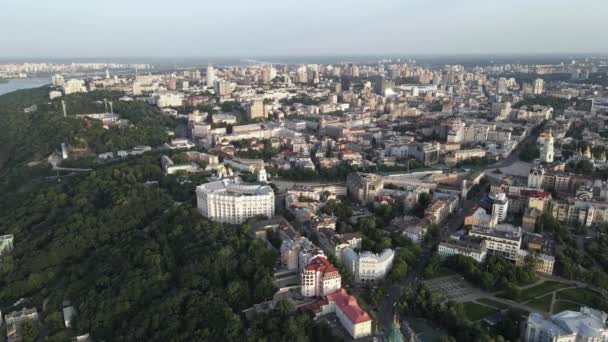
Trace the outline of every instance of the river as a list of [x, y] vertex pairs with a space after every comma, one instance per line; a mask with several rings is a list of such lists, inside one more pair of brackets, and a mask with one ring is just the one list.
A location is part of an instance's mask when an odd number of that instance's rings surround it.
[[6, 82], [0, 82], [0, 95], [12, 92], [17, 90], [24, 89], [39, 87], [49, 84], [50, 82], [49, 78], [26, 78], [22, 79], [11, 79]]

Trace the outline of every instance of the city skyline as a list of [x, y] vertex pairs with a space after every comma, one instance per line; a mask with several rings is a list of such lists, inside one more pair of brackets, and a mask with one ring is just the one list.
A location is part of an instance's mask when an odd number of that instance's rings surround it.
[[145, 57], [203, 56], [208, 57], [369, 55], [467, 55], [607, 53], [606, 48], [599, 46], [600, 32], [608, 31], [608, 24], [599, 17], [608, 10], [608, 4], [592, 0], [580, 1], [573, 12], [571, 2], [539, 0], [532, 3], [516, 0], [507, 8], [477, 0], [466, 1], [455, 4], [446, 2], [429, 4], [421, 1], [389, 1], [371, 6], [359, 0], [349, 2], [335, 1], [329, 3], [318, 0], [303, 2], [268, 0], [257, 2], [254, 7], [240, 0], [209, 4], [202, 4], [187, 0], [180, 0], [169, 3], [133, 1], [126, 3], [114, 0], [84, 4], [65, 0], [41, 4], [31, 0], [21, 1], [10, 0], [5, 6], [6, 18], [0, 26], [5, 33], [1, 39], [5, 58], [90, 58], [100, 56], [123, 57]]

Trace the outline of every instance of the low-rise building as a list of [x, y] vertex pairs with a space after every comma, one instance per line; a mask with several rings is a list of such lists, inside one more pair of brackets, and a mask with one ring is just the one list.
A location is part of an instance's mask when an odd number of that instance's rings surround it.
[[39, 324], [39, 316], [36, 308], [26, 309], [28, 308], [24, 308], [19, 311], [14, 311], [10, 313], [5, 316], [6, 331], [8, 340], [8, 342], [13, 342], [22, 341], [21, 331], [21, 327], [23, 323], [28, 322], [34, 322], [35, 324]]
[[177, 139], [172, 139], [170, 143], [166, 143], [165, 146], [170, 149], [174, 150], [175, 149], [189, 149], [195, 147], [195, 146], [196, 145], [187, 139], [179, 138]]
[[339, 322], [353, 339], [359, 339], [372, 335], [372, 321], [370, 317], [358, 304], [356, 298], [348, 294], [345, 289], [341, 288], [336, 292], [325, 297], [317, 302], [305, 306], [300, 309], [307, 311], [312, 311], [316, 318], [329, 314], [335, 314]]
[[376, 196], [380, 195], [383, 189], [383, 180], [382, 176], [368, 173], [350, 173], [348, 176], [346, 181], [349, 195], [353, 200], [366, 203], [368, 202], [372, 202]]
[[486, 240], [486, 247], [490, 253], [503, 257], [514, 262], [518, 261], [520, 246], [521, 246], [522, 236], [521, 228], [510, 226], [503, 226], [491, 229], [474, 226], [469, 232], [469, 236]]
[[438, 246], [438, 255], [443, 259], [455, 255], [461, 255], [470, 257], [480, 263], [484, 261], [487, 255], [486, 241], [482, 239], [449, 239], [449, 240], [440, 242]]
[[447, 165], [455, 165], [459, 163], [468, 159], [475, 158], [480, 158], [485, 157], [486, 151], [482, 149], [471, 149], [467, 150], [460, 150], [452, 152], [447, 155], [445, 160]]
[[555, 262], [555, 258], [556, 257], [541, 253], [531, 253], [525, 250], [518, 250], [519, 257], [516, 263], [517, 266], [522, 266], [529, 262], [533, 263], [535, 271], [540, 273], [549, 274], [549, 275], [553, 274], [553, 270]]
[[399, 217], [392, 220], [390, 225], [391, 231], [401, 232], [403, 236], [407, 237], [411, 241], [416, 244], [420, 244], [422, 242], [427, 231], [427, 227], [429, 223], [428, 220], [419, 218], [414, 216], [406, 216], [402, 217]]
[[366, 337], [371, 335], [372, 330], [372, 321], [368, 314], [359, 306], [356, 299], [348, 294], [345, 289], [338, 289], [340, 290], [326, 297], [329, 308], [326, 309], [330, 312], [335, 312], [338, 319], [349, 335], [355, 339]]
[[477, 207], [472, 214], [465, 216], [465, 220], [464, 222], [465, 226], [475, 226], [486, 227], [491, 228], [497, 224], [496, 220], [498, 218], [494, 216], [487, 213], [485, 209], [481, 207]]
[[165, 155], [161, 156], [161, 164], [163, 171], [167, 174], [174, 174], [178, 172], [182, 172], [191, 173], [200, 171], [200, 167], [195, 163], [191, 162], [179, 164], [175, 164], [172, 159]]
[[332, 216], [324, 214], [312, 218], [311, 225], [312, 230], [327, 229], [335, 230], [336, 228], [337, 219], [336, 217], [332, 215]]
[[428, 219], [431, 224], [441, 224], [447, 217], [449, 213], [449, 206], [445, 201], [441, 200], [434, 200], [430, 206], [426, 210], [425, 208], [424, 216]]

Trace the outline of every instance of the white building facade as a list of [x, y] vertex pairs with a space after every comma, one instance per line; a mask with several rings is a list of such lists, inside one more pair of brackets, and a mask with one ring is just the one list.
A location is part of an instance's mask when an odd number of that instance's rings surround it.
[[337, 292], [341, 287], [341, 277], [337, 269], [323, 256], [317, 256], [301, 271], [301, 294], [306, 297], [319, 297], [328, 295]]
[[275, 205], [274, 192], [270, 186], [263, 185], [241, 184], [239, 178], [233, 179], [226, 179], [201, 185], [196, 187], [197, 203], [198, 210], [201, 214], [213, 221], [234, 224], [240, 224], [252, 217], [262, 215], [270, 218], [274, 216]]
[[391, 269], [393, 263], [395, 252], [391, 249], [385, 249], [381, 254], [376, 254], [369, 252], [356, 253], [352, 248], [344, 248], [341, 253], [341, 261], [344, 266], [351, 271], [354, 276], [356, 282], [364, 283], [375, 282], [385, 277]]
[[554, 315], [546, 319], [539, 313], [531, 313], [526, 322], [526, 329], [524, 339], [525, 342], [599, 342], [608, 340], [608, 327], [605, 322], [608, 318], [608, 314], [604, 312], [586, 307], [581, 307], [580, 312], [570, 311], [564, 311]]

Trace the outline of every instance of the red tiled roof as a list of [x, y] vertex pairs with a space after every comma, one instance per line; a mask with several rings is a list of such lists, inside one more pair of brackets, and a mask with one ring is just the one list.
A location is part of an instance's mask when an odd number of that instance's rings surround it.
[[315, 271], [320, 272], [324, 274], [333, 272], [337, 272], [337, 270], [326, 258], [321, 256], [317, 256], [312, 260], [311, 261], [305, 268], [306, 271]]
[[326, 297], [329, 302], [334, 302], [348, 318], [352, 322], [355, 324], [365, 322], [371, 320], [367, 312], [364, 311], [358, 304], [355, 297], [351, 296], [342, 288], [338, 292], [331, 294], [327, 295]]
[[533, 198], [546, 198], [551, 197], [551, 193], [550, 192], [542, 191], [535, 191], [527, 190], [523, 190], [521, 191], [522, 195]]

